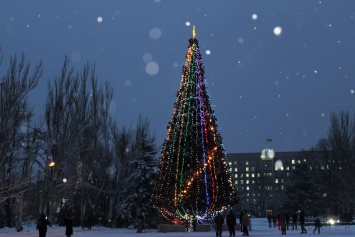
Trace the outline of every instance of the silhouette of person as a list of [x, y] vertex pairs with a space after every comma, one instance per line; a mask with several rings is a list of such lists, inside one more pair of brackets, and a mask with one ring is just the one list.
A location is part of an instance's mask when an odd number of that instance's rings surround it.
[[315, 227], [313, 231], [313, 235], [317, 229], [318, 233], [319, 235], [320, 233], [320, 231], [321, 223], [319, 218], [316, 218], [315, 221]]
[[214, 221], [216, 225], [216, 237], [221, 237], [222, 233], [222, 229], [224, 221], [224, 219], [220, 212], [219, 212], [214, 219]]
[[40, 217], [37, 222], [37, 226], [36, 227], [39, 232], [39, 237], [46, 237], [47, 227], [48, 225], [51, 226], [51, 224], [44, 213], [43, 212], [40, 216]]
[[230, 236], [235, 236], [235, 231], [236, 219], [235, 215], [234, 215], [232, 210], [231, 209], [229, 213], [228, 213], [226, 222], [228, 227]]
[[300, 214], [299, 216], [299, 220], [301, 228], [301, 234], [303, 234], [307, 233], [307, 232], [304, 226], [305, 226], [305, 214], [303, 209], [302, 209]]
[[243, 236], [249, 236], [248, 227], [249, 223], [250, 225], [249, 212], [248, 214], [247, 210], [245, 210], [244, 213], [242, 220], [243, 232]]
[[297, 230], [297, 227], [298, 215], [295, 211], [292, 216], [292, 230]]
[[65, 226], [66, 226], [66, 230], [65, 234], [67, 237], [71, 237], [72, 234], [73, 236], [73, 221], [72, 217], [68, 216], [67, 217], [64, 222]]

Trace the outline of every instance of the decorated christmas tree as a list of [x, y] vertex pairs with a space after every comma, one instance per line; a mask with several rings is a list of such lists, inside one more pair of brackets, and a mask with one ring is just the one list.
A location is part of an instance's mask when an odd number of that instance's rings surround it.
[[168, 124], [167, 136], [163, 145], [154, 193], [155, 206], [165, 218], [175, 223], [179, 223], [193, 216], [201, 218], [213, 215], [217, 211], [221, 211], [224, 207], [236, 205], [238, 201], [237, 191], [233, 185], [231, 176], [228, 172], [225, 153], [222, 142], [222, 138], [218, 130], [217, 121], [209, 99], [204, 73], [204, 68], [200, 51], [194, 28], [192, 37], [189, 41], [188, 50], [182, 72], [182, 77], [174, 106], [172, 118]]

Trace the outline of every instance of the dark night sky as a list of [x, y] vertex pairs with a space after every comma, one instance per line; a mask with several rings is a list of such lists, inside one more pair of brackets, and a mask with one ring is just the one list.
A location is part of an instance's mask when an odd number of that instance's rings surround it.
[[[354, 114], [355, 82], [355, 0], [326, 1], [298, 0], [226, 0], [222, 1], [204, 0], [147, 0], [125, 1], [63, 0], [59, 1], [19, 0], [0, 0], [0, 43], [5, 55], [0, 74], [5, 73], [10, 55], [25, 53], [26, 59], [34, 65], [43, 60], [45, 73], [38, 87], [29, 98], [38, 114], [42, 112], [47, 94], [47, 83], [59, 74], [65, 55], [69, 56], [75, 69], [81, 70], [85, 62], [96, 63], [98, 82], [103, 85], [108, 80], [114, 88], [114, 95], [111, 114], [121, 125], [135, 122], [140, 114], [150, 119], [152, 131], [156, 133], [158, 146], [162, 144], [167, 134], [167, 125], [171, 117], [187, 48], [193, 25], [195, 25], [205, 68], [205, 74], [211, 102], [214, 108], [226, 152], [256, 152], [268, 146], [278, 151], [297, 151], [309, 148], [327, 134], [330, 113], [348, 110]], [[281, 35], [274, 32], [275, 27], [282, 27]], [[266, 144], [266, 138], [273, 139], [272, 143]]]

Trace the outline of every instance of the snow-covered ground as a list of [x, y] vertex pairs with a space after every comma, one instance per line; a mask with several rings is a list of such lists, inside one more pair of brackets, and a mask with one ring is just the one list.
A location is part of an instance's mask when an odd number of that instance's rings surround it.
[[[75, 227], [73, 237], [134, 237], [138, 236], [143, 237], [157, 237], [161, 236], [176, 237], [184, 236], [195, 237], [209, 237], [207, 236], [215, 237], [215, 231], [207, 232], [191, 232], [159, 233], [155, 230], [143, 230], [143, 233], [136, 233], [136, 230], [107, 228], [103, 227], [92, 227], [92, 230], [82, 229], [78, 227]], [[281, 236], [281, 232], [274, 228], [268, 228], [268, 224], [266, 219], [258, 218], [252, 218], [252, 229], [249, 233], [249, 236], [269, 237], [276, 236]], [[325, 237], [351, 236], [355, 236], [355, 225], [341, 226], [322, 226], [320, 236]], [[13, 237], [38, 237], [38, 231], [36, 231], [34, 226], [24, 226], [24, 232], [16, 232], [14, 228], [6, 228], [0, 229], [0, 236]], [[47, 237], [65, 237], [65, 227], [53, 227], [48, 227]], [[290, 230], [285, 234], [288, 236], [300, 236], [300, 231], [298, 226], [298, 230]], [[305, 235], [313, 235], [313, 226], [307, 226], [306, 228], [308, 233]], [[229, 235], [228, 231], [224, 231], [222, 234], [223, 237], [228, 237]], [[236, 231], [236, 236], [240, 236], [243, 234], [239, 231]]]

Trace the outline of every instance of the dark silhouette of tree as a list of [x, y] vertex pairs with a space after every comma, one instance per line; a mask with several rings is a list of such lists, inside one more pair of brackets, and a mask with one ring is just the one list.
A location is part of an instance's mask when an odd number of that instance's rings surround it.
[[355, 116], [351, 117], [349, 111], [336, 113], [332, 113], [330, 117], [330, 125], [326, 138], [320, 139], [316, 145], [308, 151], [303, 153], [302, 158], [306, 160], [303, 169], [299, 170], [299, 168], [294, 171], [290, 177], [286, 187], [286, 191], [288, 196], [287, 201], [285, 205], [303, 205], [306, 201], [306, 206], [312, 201], [312, 208], [315, 212], [328, 214], [351, 213], [355, 208], [355, 203], [353, 198], [355, 194], [355, 185], [353, 181], [355, 166]]
[[355, 210], [355, 203], [354, 199], [355, 191], [355, 183], [353, 182], [355, 166], [355, 115], [351, 116], [349, 111], [337, 113], [332, 113], [330, 117], [330, 123], [327, 138], [320, 140], [314, 149], [320, 152], [322, 157], [322, 163], [324, 164], [326, 176], [327, 191], [324, 195], [328, 197], [330, 201], [330, 207], [332, 208], [332, 212], [341, 213], [351, 213], [352, 210]]
[[[38, 213], [43, 212], [50, 214], [49, 218], [60, 217], [58, 224], [63, 224], [63, 218], [68, 214], [72, 214], [79, 223], [74, 223], [84, 226], [87, 215], [91, 215], [102, 224], [115, 226], [111, 224], [129, 212], [126, 225], [133, 224], [138, 214], [149, 215], [152, 205], [149, 201], [153, 188], [156, 162], [152, 161], [157, 152], [154, 144], [155, 140], [149, 129], [149, 122], [140, 117], [135, 129], [128, 128], [124, 125], [120, 129], [110, 115], [109, 111], [113, 90], [107, 82], [103, 87], [97, 84], [94, 66], [86, 63], [81, 71], [75, 71], [66, 56], [60, 75], [48, 83], [48, 95], [42, 120], [34, 123], [32, 110], [27, 103], [27, 96], [34, 89], [42, 75], [42, 62], [31, 71], [30, 64], [26, 64], [24, 54], [19, 60], [16, 56], [11, 58], [9, 68], [0, 81], [0, 219], [6, 220], [7, 227], [12, 227], [16, 215], [17, 226], [21, 228], [23, 216], [36, 219]], [[54, 167], [48, 167], [51, 161], [55, 162]], [[2, 60], [2, 54], [0, 50], [0, 67]]]
[[[298, 210], [303, 209], [308, 213], [312, 214], [317, 212], [322, 214], [324, 210], [323, 190], [324, 191], [322, 176], [322, 171], [314, 169], [315, 165], [318, 162], [313, 158], [317, 158], [314, 153], [310, 155], [305, 152], [300, 157], [302, 161], [301, 163], [296, 165], [294, 170], [290, 172], [290, 175], [285, 185], [285, 199], [281, 203], [284, 209], [294, 211]], [[318, 159], [319, 162], [319, 156]]]
[[[45, 119], [47, 128], [48, 141], [47, 148], [47, 157], [51, 157], [56, 163], [55, 167], [51, 168], [50, 173], [47, 186], [47, 196], [48, 202], [52, 203], [53, 198], [58, 198], [58, 184], [56, 180], [66, 177], [72, 182], [76, 183], [76, 188], [75, 192], [79, 199], [81, 225], [84, 226], [84, 222], [87, 208], [93, 209], [95, 205], [92, 201], [96, 199], [98, 193], [101, 191], [100, 186], [106, 181], [106, 177], [96, 173], [97, 170], [102, 170], [100, 166], [107, 163], [104, 159], [109, 159], [112, 157], [106, 155], [104, 147], [108, 145], [108, 127], [110, 120], [109, 111], [109, 107], [112, 97], [112, 88], [106, 83], [104, 88], [98, 86], [94, 66], [86, 64], [81, 73], [75, 73], [69, 61], [66, 57], [64, 63], [62, 70], [61, 75], [55, 79], [53, 85], [49, 84], [48, 89], [48, 99], [46, 105]], [[45, 209], [44, 202], [41, 209]], [[51, 204], [46, 207], [51, 209]], [[102, 179], [94, 179], [100, 177]]]
[[127, 226], [135, 222], [139, 214], [145, 218], [150, 217], [154, 214], [151, 209], [153, 205], [150, 201], [154, 185], [157, 162], [156, 157], [157, 151], [155, 143], [155, 136], [151, 135], [150, 130], [150, 125], [148, 119], [144, 119], [140, 115], [138, 121], [134, 129], [128, 128], [124, 126], [120, 129], [116, 126], [112, 126], [112, 134], [115, 154], [113, 160], [113, 165], [111, 169], [111, 179], [108, 186], [110, 190], [116, 190], [113, 192], [109, 192], [109, 217], [114, 221], [113, 225], [120, 226]]
[[[42, 75], [42, 65], [41, 61], [32, 71], [30, 63], [26, 63], [24, 53], [19, 58], [16, 56], [10, 57], [8, 70], [0, 79], [0, 203], [4, 208], [6, 224], [7, 227], [12, 227], [13, 223], [13, 216], [18, 215], [18, 225], [21, 225], [23, 198], [29, 187], [29, 182], [32, 170], [32, 166], [35, 157], [31, 154], [34, 142], [33, 138], [29, 137], [33, 131], [32, 119], [33, 115], [32, 109], [28, 105], [27, 96], [36, 86]], [[0, 66], [2, 66], [3, 54], [0, 47]], [[17, 213], [13, 213], [16, 204], [20, 207]]]

